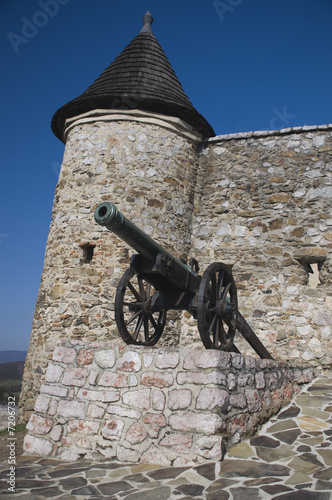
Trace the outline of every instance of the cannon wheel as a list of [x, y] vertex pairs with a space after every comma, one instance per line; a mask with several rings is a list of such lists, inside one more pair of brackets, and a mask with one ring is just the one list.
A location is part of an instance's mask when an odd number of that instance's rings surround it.
[[197, 318], [198, 328], [202, 342], [207, 349], [216, 349], [228, 351], [238, 351], [233, 343], [234, 336], [236, 331], [237, 309], [237, 295], [236, 286], [232, 274], [226, 265], [221, 263], [212, 263], [205, 271], [202, 277], [198, 293], [197, 302]]
[[166, 310], [152, 312], [150, 307], [151, 299], [155, 291], [154, 287], [141, 276], [129, 268], [121, 278], [116, 291], [115, 302], [115, 319], [120, 334], [125, 343], [139, 345], [152, 346], [156, 344], [161, 336], [166, 322]]

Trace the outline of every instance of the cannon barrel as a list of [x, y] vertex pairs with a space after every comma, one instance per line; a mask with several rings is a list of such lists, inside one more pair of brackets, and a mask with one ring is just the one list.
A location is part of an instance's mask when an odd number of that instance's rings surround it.
[[165, 254], [182, 267], [197, 277], [197, 273], [189, 266], [177, 259], [129, 220], [122, 214], [112, 202], [102, 202], [96, 209], [94, 215], [95, 220], [99, 225], [104, 226], [109, 230], [114, 233], [122, 240], [128, 244], [147, 260], [154, 262], [156, 259], [158, 254]]

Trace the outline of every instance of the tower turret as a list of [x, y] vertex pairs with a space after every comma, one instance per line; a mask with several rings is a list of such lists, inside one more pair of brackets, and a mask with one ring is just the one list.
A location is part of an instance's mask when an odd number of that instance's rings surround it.
[[[194, 107], [186, 95], [169, 62], [152, 31], [152, 16], [148, 13], [143, 17], [143, 29], [85, 92], [59, 109], [53, 117], [52, 128], [56, 136], [66, 144], [63, 161], [56, 190], [40, 288], [37, 300], [30, 343], [26, 363], [20, 403], [26, 420], [33, 407], [36, 395], [45, 379], [46, 370], [56, 343], [73, 339], [120, 342], [115, 324], [113, 308], [115, 287], [127, 264], [129, 248], [94, 222], [93, 213], [99, 202], [111, 200], [144, 231], [159, 241], [177, 257], [186, 257], [190, 247], [194, 192], [197, 162], [197, 145], [203, 137], [214, 135], [213, 129]], [[175, 333], [162, 336], [166, 345], [178, 342], [180, 329], [174, 317]], [[46, 380], [56, 375], [49, 371]]]

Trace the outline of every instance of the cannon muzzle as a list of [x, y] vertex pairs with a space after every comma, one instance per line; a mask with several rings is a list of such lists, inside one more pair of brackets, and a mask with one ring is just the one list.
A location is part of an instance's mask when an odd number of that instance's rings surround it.
[[163, 254], [169, 257], [192, 274], [197, 275], [192, 269], [192, 268], [174, 257], [166, 250], [124, 216], [112, 202], [104, 202], [99, 205], [95, 211], [94, 217], [96, 222], [100, 225], [105, 227], [114, 233], [122, 240], [128, 244], [147, 260], [154, 262], [159, 254]]

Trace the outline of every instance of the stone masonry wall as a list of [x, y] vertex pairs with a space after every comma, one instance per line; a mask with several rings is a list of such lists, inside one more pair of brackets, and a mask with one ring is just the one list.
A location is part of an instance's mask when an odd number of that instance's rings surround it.
[[[332, 365], [332, 213], [331, 209], [332, 189], [332, 126], [300, 128], [269, 132], [257, 132], [216, 137], [208, 140], [202, 145], [195, 197], [195, 212], [191, 253], [199, 260], [202, 272], [211, 262], [218, 261], [224, 262], [232, 268], [239, 294], [239, 309], [275, 359], [287, 361], [291, 360], [313, 364]], [[199, 346], [199, 339], [194, 321], [189, 319], [189, 325], [183, 326], [181, 345]], [[315, 290], [309, 287], [306, 265], [317, 262], [319, 266], [321, 283]], [[248, 353], [247, 344], [242, 344], [238, 339], [241, 353]]]
[[[37, 300], [29, 348], [26, 360], [20, 404], [24, 409], [23, 418], [27, 421], [58, 339], [81, 338], [91, 341], [118, 341], [119, 337], [114, 320], [113, 304], [115, 287], [124, 271], [129, 265], [131, 256], [134, 252], [114, 235], [94, 222], [93, 213], [99, 203], [109, 200], [115, 202], [120, 210], [144, 231], [164, 245], [178, 257], [185, 257], [190, 245], [194, 187], [197, 163], [197, 147], [193, 142], [178, 134], [157, 125], [132, 121], [96, 121], [75, 125], [68, 134], [63, 162], [55, 195], [51, 225], [46, 250], [43, 274]], [[180, 329], [176, 315], [173, 319], [174, 329], [168, 328], [161, 340], [170, 344], [178, 342]], [[94, 252], [89, 262], [87, 248]]]
[[293, 394], [299, 392], [299, 385], [310, 382], [315, 375], [313, 369], [286, 365], [270, 360], [258, 360], [237, 354], [215, 351], [168, 348], [150, 348], [92, 343], [73, 340], [56, 347], [32, 415], [27, 426], [28, 433], [25, 438], [24, 449], [28, 454], [47, 455], [70, 461], [80, 458], [113, 458], [123, 462], [140, 462], [168, 465], [196, 464], [209, 460], [221, 460], [227, 446], [252, 433], [284, 404], [289, 402]]

